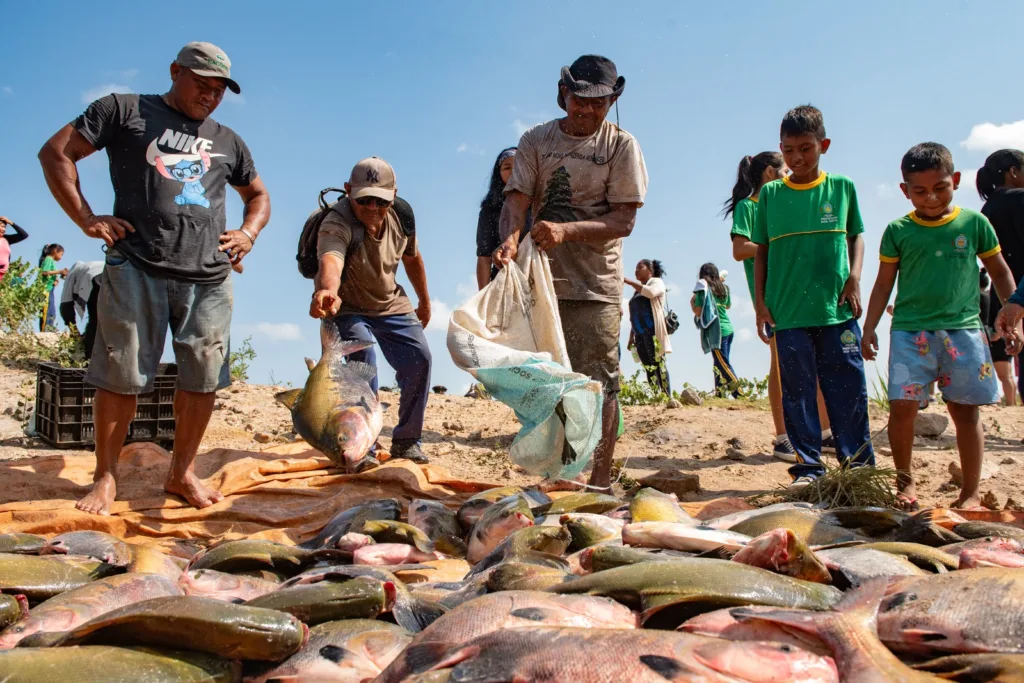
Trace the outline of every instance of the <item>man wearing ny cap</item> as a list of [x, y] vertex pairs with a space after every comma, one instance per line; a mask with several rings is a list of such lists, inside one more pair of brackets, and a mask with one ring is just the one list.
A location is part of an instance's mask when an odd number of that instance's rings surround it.
[[[86, 381], [95, 386], [94, 417], [97, 464], [92, 491], [76, 504], [80, 510], [108, 515], [117, 493], [117, 461], [136, 410], [137, 396], [152, 390], [169, 327], [178, 371], [174, 408], [176, 423], [174, 453], [165, 489], [200, 508], [219, 502], [224, 496], [200, 482], [192, 464], [212, 413], [217, 390], [229, 386], [229, 332], [233, 301], [230, 273], [251, 249], [270, 216], [270, 200], [246, 145], [235, 132], [210, 118], [228, 89], [241, 92], [230, 73], [231, 62], [221, 49], [209, 43], [194, 42], [184, 46], [170, 67], [171, 89], [164, 95], [111, 94], [92, 103], [82, 115], [56, 133], [38, 153], [46, 179], [55, 199], [86, 235], [104, 241], [106, 253], [97, 307], [98, 329]], [[77, 162], [101, 149], [107, 150], [115, 198], [112, 215], [96, 215], [80, 190]], [[227, 230], [224, 187], [230, 183], [244, 201], [244, 219], [239, 229]]]
[[615, 63], [604, 57], [587, 54], [561, 70], [556, 101], [568, 116], [539, 125], [524, 134], [518, 145], [512, 176], [504, 189], [506, 195], [499, 224], [503, 244], [495, 251], [494, 262], [499, 268], [514, 260], [518, 250], [518, 236], [530, 208], [536, 220], [530, 232], [540, 250], [548, 252], [571, 369], [602, 383], [604, 394], [602, 439], [595, 452], [590, 485], [602, 488], [609, 487], [617, 427], [619, 379], [618, 340], [623, 282], [622, 239], [632, 233], [638, 208], [643, 205], [648, 177], [639, 144], [631, 135], [605, 119], [624, 89], [626, 80], [617, 74]]
[[[325, 217], [320, 228], [318, 242], [319, 267], [309, 314], [315, 318], [332, 318], [344, 340], [376, 341], [389, 364], [394, 368], [400, 391], [398, 423], [392, 433], [391, 455], [421, 463], [427, 462], [420, 445], [430, 383], [431, 355], [422, 329], [429, 323], [431, 312], [424, 262], [418, 249], [411, 206], [398, 197], [395, 170], [384, 160], [372, 156], [357, 163], [345, 187], [346, 194]], [[418, 298], [416, 309], [395, 278], [399, 262], [403, 265]], [[349, 356], [355, 360], [377, 365], [374, 347]], [[372, 389], [378, 391], [377, 381], [374, 377]]]

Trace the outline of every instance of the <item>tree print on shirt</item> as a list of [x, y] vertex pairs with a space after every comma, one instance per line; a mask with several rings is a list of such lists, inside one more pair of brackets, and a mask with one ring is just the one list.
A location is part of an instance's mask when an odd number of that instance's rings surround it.
[[575, 222], [577, 218], [571, 204], [572, 196], [572, 190], [570, 182], [571, 177], [565, 167], [561, 165], [552, 175], [547, 184], [542, 207], [537, 216], [537, 221], [548, 221], [558, 223]]

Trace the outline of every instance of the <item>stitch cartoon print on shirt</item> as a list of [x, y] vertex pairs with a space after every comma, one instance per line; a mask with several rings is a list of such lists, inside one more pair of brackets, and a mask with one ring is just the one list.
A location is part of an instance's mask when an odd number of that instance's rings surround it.
[[[147, 162], [151, 165], [165, 178], [182, 184], [181, 192], [173, 199], [178, 206], [190, 205], [199, 206], [209, 209], [211, 205], [201, 181], [211, 168], [213, 157], [220, 157], [225, 155], [211, 152], [212, 141], [168, 129], [158, 139], [154, 138], [149, 145], [146, 152]], [[178, 153], [167, 153], [160, 147], [174, 149]]]

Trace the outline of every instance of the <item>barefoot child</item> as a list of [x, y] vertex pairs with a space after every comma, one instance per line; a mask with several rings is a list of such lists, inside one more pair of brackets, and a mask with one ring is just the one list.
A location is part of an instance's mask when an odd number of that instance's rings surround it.
[[838, 460], [845, 465], [862, 466], [875, 464], [868, 426], [867, 393], [859, 342], [860, 330], [856, 320], [861, 312], [859, 283], [863, 259], [863, 225], [852, 181], [844, 176], [823, 173], [819, 168], [820, 158], [830, 147], [820, 111], [812, 106], [800, 106], [787, 113], [781, 125], [781, 152], [793, 175], [767, 183], [761, 190], [751, 239], [757, 246], [755, 261], [756, 308], [758, 332], [765, 344], [770, 342], [765, 324], [774, 328], [780, 371], [786, 431], [799, 459], [789, 470], [795, 488], [805, 487], [825, 472], [821, 459], [823, 440], [816, 407], [816, 387], [819, 382], [833, 430]]
[[903, 189], [915, 210], [888, 225], [881, 240], [879, 272], [869, 302], [862, 343], [863, 357], [874, 360], [878, 345], [875, 331], [899, 274], [899, 282], [891, 326], [889, 373], [890, 414], [888, 432], [896, 469], [899, 504], [906, 509], [918, 509], [911, 464], [915, 419], [921, 399], [927, 399], [930, 382], [937, 381], [954, 423], [963, 476], [962, 492], [953, 507], [969, 508], [981, 505], [978, 490], [983, 454], [983, 438], [978, 406], [999, 402], [999, 386], [980, 316], [978, 259], [983, 260], [1001, 300], [1009, 299], [1015, 288], [991, 223], [980, 213], [952, 205], [953, 195], [961, 180], [948, 149], [938, 143], [924, 143], [911, 148], [902, 159]]

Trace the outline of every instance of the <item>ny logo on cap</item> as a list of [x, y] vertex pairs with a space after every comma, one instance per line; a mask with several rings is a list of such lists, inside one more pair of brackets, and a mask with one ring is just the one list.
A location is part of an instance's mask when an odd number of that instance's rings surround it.
[[366, 178], [367, 182], [375, 184], [379, 183], [379, 172], [373, 169], [368, 169], [367, 171]]

